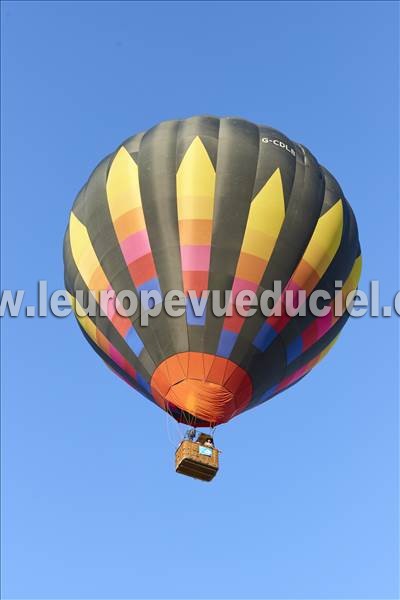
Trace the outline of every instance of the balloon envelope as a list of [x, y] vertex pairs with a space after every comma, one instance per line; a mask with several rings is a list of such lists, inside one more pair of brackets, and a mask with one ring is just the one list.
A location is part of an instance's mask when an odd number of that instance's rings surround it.
[[[344, 298], [357, 287], [361, 268], [360, 248], [355, 217], [338, 183], [306, 148], [273, 129], [236, 118], [216, 118], [207, 116], [163, 122], [144, 133], [131, 137], [98, 165], [74, 202], [64, 242], [65, 284], [76, 312], [82, 308], [78, 290], [100, 303], [99, 291], [109, 290], [110, 301], [101, 300], [104, 315], [78, 316], [78, 322], [89, 343], [114, 372], [142, 394], [172, 414], [179, 421], [198, 426], [219, 424], [287, 389], [308, 373], [331, 348], [348, 317], [346, 309], [323, 316], [313, 315], [308, 302], [314, 289], [329, 293], [331, 300], [322, 303], [332, 308], [334, 298]], [[281, 315], [264, 316], [258, 309], [253, 316], [243, 316], [244, 311], [234, 307], [231, 317], [214, 315], [210, 295], [199, 317], [188, 301], [182, 316], [169, 316], [163, 308], [158, 316], [149, 316], [148, 325], [142, 324], [139, 310], [132, 316], [122, 315], [112, 298], [126, 290], [138, 298], [141, 292], [156, 290], [162, 298], [173, 289], [201, 300], [201, 292], [232, 290], [233, 301], [246, 289], [260, 297], [264, 291], [273, 289], [274, 280], [292, 294], [293, 304], [304, 307], [307, 314], [287, 316], [287, 296], [278, 296]], [[343, 281], [343, 290], [336, 291], [336, 281]]]

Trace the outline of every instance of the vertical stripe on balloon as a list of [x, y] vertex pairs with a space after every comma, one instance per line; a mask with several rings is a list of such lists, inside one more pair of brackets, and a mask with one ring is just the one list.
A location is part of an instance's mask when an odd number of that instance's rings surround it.
[[[179, 230], [182, 276], [184, 293], [187, 294], [189, 290], [193, 290], [198, 298], [208, 287], [210, 261], [216, 173], [212, 163], [200, 137], [196, 136], [185, 153], [176, 175], [177, 211]], [[192, 310], [187, 310], [187, 321], [189, 325], [204, 325], [205, 309], [202, 317], [196, 317]]]
[[84, 310], [75, 297], [70, 294], [68, 294], [70, 302], [78, 322], [89, 337], [104, 353], [110, 357], [112, 361], [116, 364], [129, 376], [134, 379], [136, 379], [136, 372], [132, 365], [125, 359], [117, 349], [104, 335], [97, 327], [90, 317], [84, 314]]
[[153, 289], [161, 292], [145, 222], [139, 183], [138, 167], [126, 149], [122, 146], [117, 153], [111, 165], [106, 184], [106, 189], [109, 209], [117, 238], [129, 272], [134, 285], [139, 292], [143, 289], [147, 289], [146, 284], [151, 281]]
[[[118, 332], [137, 356], [139, 355], [143, 347], [143, 344], [133, 327], [131, 320], [123, 315], [119, 314], [122, 310], [116, 310], [117, 307], [121, 309], [119, 305], [116, 292], [114, 291], [101, 266], [90, 239], [87, 229], [71, 211], [69, 227], [71, 250], [74, 261], [79, 272], [86, 285], [95, 298], [97, 303], [101, 303], [101, 308]], [[108, 300], [104, 301], [105, 295], [107, 291]], [[134, 342], [132, 345], [131, 340], [132, 338]]]
[[341, 242], [343, 231], [343, 202], [339, 199], [329, 210], [320, 217], [312, 236], [303, 256], [282, 293], [277, 306], [279, 316], [272, 316], [267, 319], [254, 338], [253, 343], [259, 350], [264, 351], [289, 322], [291, 317], [287, 315], [285, 299], [285, 294], [289, 291], [293, 293], [293, 303], [296, 307], [298, 291], [304, 290], [306, 299], [309, 296], [328, 268], [335, 256]]
[[[351, 271], [342, 288], [336, 292], [335, 298], [328, 304], [329, 312], [324, 316], [316, 317], [312, 322], [302, 333], [302, 334], [293, 340], [286, 350], [286, 356], [288, 365], [309, 349], [323, 337], [337, 322], [344, 314], [346, 310], [346, 306], [350, 307], [356, 291], [361, 272], [362, 261], [360, 255], [355, 261]], [[339, 308], [335, 312], [335, 306]]]
[[[231, 302], [236, 303], [237, 296], [240, 291], [249, 290], [255, 293], [267, 267], [282, 226], [285, 216], [285, 206], [281, 174], [278, 167], [251, 203], [233, 284]], [[225, 317], [218, 347], [217, 354], [227, 357], [231, 352], [235, 344], [245, 317], [240, 316], [234, 308], [231, 316]]]

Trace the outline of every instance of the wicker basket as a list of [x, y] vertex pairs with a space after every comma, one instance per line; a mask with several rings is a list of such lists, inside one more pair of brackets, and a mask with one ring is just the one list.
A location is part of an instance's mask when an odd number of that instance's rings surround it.
[[215, 448], [211, 448], [203, 446], [199, 443], [188, 440], [183, 440], [176, 451], [175, 460], [176, 472], [198, 479], [205, 481], [211, 481], [217, 473], [219, 465], [218, 458], [219, 451]]

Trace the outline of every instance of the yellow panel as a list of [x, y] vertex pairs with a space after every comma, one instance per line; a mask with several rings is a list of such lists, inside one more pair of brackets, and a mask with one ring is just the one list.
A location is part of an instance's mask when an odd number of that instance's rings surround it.
[[215, 180], [216, 176], [214, 168], [207, 152], [198, 135], [190, 145], [181, 163], [176, 176], [177, 194], [177, 202], [178, 220], [187, 219], [213, 219], [214, 202]]
[[67, 292], [71, 305], [75, 313], [76, 318], [85, 331], [89, 336], [93, 342], [97, 344], [97, 339], [96, 335], [97, 329], [96, 325], [93, 322], [87, 315], [83, 316], [78, 316], [84, 314], [84, 309], [79, 303], [76, 298]]
[[109, 285], [108, 280], [102, 269], [89, 237], [87, 229], [71, 211], [69, 226], [70, 240], [72, 254], [76, 265], [79, 272], [89, 289], [92, 276], [97, 269], [100, 273], [100, 277], [97, 278], [98, 283], [96, 288], [98, 291], [107, 289]]
[[108, 202], [113, 223], [122, 215], [131, 210], [142, 206], [139, 183], [138, 167], [125, 148], [121, 146], [113, 161], [108, 175], [106, 187]]
[[256, 230], [246, 230], [246, 234], [241, 249], [241, 253], [250, 254], [258, 257], [264, 259], [266, 265], [269, 259], [277, 239], [266, 234]]
[[346, 296], [351, 292], [356, 289], [360, 278], [362, 265], [362, 259], [360, 255], [355, 261], [353, 265], [352, 269], [348, 277], [343, 286], [342, 291], [343, 295]]
[[178, 220], [211, 220], [213, 216], [214, 204], [214, 198], [208, 197], [189, 197], [187, 196], [178, 198]]
[[282, 225], [285, 215], [284, 197], [281, 176], [279, 167], [269, 179], [251, 203], [245, 232], [242, 244], [241, 253], [246, 253], [254, 255], [265, 260], [265, 269], [270, 258]]
[[281, 176], [279, 167], [269, 179], [254, 199], [251, 204], [246, 227], [245, 238], [248, 230], [258, 230], [269, 235], [272, 238], [276, 240], [279, 234], [285, 215], [284, 197]]
[[339, 247], [342, 236], [343, 226], [343, 208], [342, 201], [338, 200], [324, 215], [320, 217], [303, 257], [318, 274], [321, 278], [332, 261]]

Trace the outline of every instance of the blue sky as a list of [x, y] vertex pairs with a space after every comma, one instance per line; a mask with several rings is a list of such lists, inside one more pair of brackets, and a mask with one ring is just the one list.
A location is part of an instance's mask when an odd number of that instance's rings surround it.
[[[398, 324], [395, 319], [352, 319], [329, 357], [303, 382], [266, 404], [220, 428], [216, 440], [223, 450], [221, 471], [211, 486], [175, 475], [172, 464], [176, 429], [160, 411], [111, 374], [80, 335], [73, 319], [21, 318], [3, 321], [2, 364], [2, 423], [3, 599], [130, 598], [292, 598], [397, 598], [398, 520]], [[379, 278], [384, 302], [389, 302], [398, 284], [398, 228], [397, 5], [383, 2], [205, 3], [3, 2], [2, 109], [2, 288], [24, 288], [33, 303], [38, 279], [47, 279], [51, 290], [63, 287], [62, 239], [73, 198], [99, 160], [127, 137], [164, 119], [203, 114], [239, 116], [275, 127], [306, 146], [337, 176], [358, 218], [364, 261], [362, 285]]]

